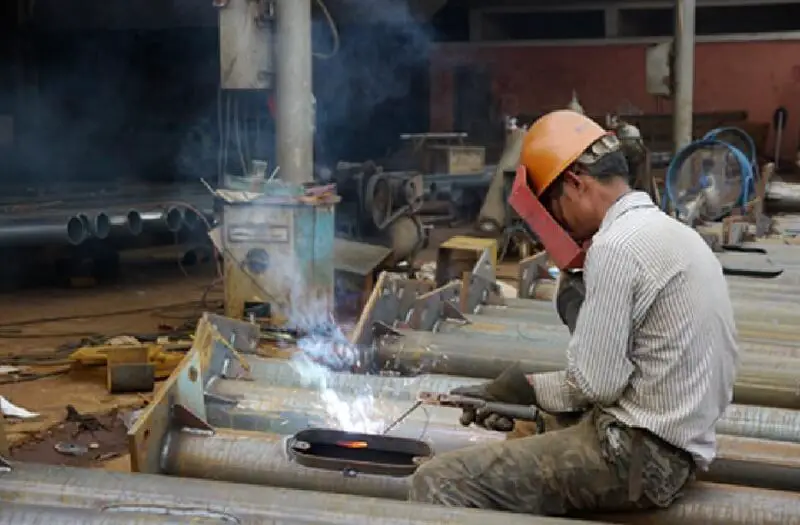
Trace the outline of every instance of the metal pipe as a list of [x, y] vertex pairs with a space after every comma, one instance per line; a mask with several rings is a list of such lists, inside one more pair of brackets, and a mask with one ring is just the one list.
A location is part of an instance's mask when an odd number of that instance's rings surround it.
[[[483, 379], [440, 375], [419, 375], [415, 377], [392, 377], [372, 375], [364, 376], [347, 373], [331, 372], [325, 376], [325, 386], [344, 396], [370, 395], [375, 397], [376, 411], [391, 420], [398, 415], [424, 391], [447, 392], [457, 387], [482, 383]], [[242, 407], [252, 410], [271, 405], [276, 407], [283, 406], [276, 398], [282, 396], [294, 407], [310, 408], [315, 401], [302, 395], [298, 389], [309, 388], [308, 382], [295, 371], [289, 362], [277, 359], [250, 358], [251, 373], [255, 381], [216, 380], [210, 387], [210, 392], [238, 400]], [[745, 405], [731, 405], [716, 426], [719, 433], [737, 436], [800, 443], [800, 411]], [[429, 409], [430, 423], [437, 424], [447, 421], [447, 409]], [[294, 393], [272, 393], [275, 388], [294, 389]], [[399, 407], [393, 407], [387, 402], [400, 403]], [[296, 395], [300, 396], [296, 402], [291, 399]], [[277, 412], [283, 409], [273, 408]], [[455, 416], [449, 416], [454, 422]]]
[[109, 216], [102, 212], [91, 215], [79, 214], [78, 216], [82, 221], [87, 231], [96, 239], [103, 240], [107, 238], [111, 231], [111, 222]]
[[662, 524], [701, 525], [785, 525], [798, 522], [800, 507], [800, 494], [707, 483], [693, 483], [687, 490], [685, 496], [666, 509], [648, 512], [605, 513], [595, 516], [614, 523], [636, 525], [658, 525]]
[[711, 465], [708, 471], [698, 473], [698, 479], [703, 480], [770, 489], [800, 491], [800, 444], [720, 435], [717, 439], [717, 458]]
[[[354, 393], [337, 393], [335, 400], [324, 401], [321, 391], [261, 385], [257, 383], [228, 380], [221, 380], [214, 383], [209, 392], [219, 397], [235, 400], [235, 404], [208, 403], [206, 407], [208, 421], [213, 427], [282, 434], [292, 434], [309, 427], [326, 428], [339, 428], [344, 430], [373, 433], [380, 433], [409, 408], [410, 400], [394, 400], [375, 396], [370, 392], [359, 399], [359, 395]], [[458, 423], [458, 414], [451, 409], [440, 407], [421, 407], [393, 428], [388, 435], [424, 441], [438, 453], [459, 449], [478, 444], [494, 442], [503, 438], [502, 434], [473, 427], [465, 428]], [[361, 410], [351, 410], [364, 398], [370, 402]]]
[[[5, 523], [19, 525], [179, 525], [187, 523], [187, 517], [162, 515], [142, 507], [139, 511], [117, 512], [102, 509], [98, 510], [80, 509], [58, 506], [24, 505], [4, 502], [0, 507], [0, 523]], [[220, 525], [229, 523], [213, 517], [206, 518], [197, 516], [191, 516], [191, 523], [202, 525]]]
[[218, 430], [212, 436], [189, 431], [173, 431], [168, 435], [167, 444], [163, 452], [163, 470], [165, 474], [188, 478], [194, 478], [295, 489], [333, 492], [345, 494], [401, 500], [406, 498], [408, 491], [408, 477], [389, 477], [362, 473], [352, 477], [343, 476], [342, 472], [305, 467], [293, 461], [287, 451], [287, 436], [267, 433]]
[[143, 222], [141, 214], [136, 210], [130, 210], [125, 213], [118, 213], [114, 212], [110, 215], [111, 237], [126, 236], [139, 236], [143, 231]]
[[70, 217], [52, 217], [9, 221], [0, 223], [0, 246], [6, 247], [13, 246], [35, 246], [51, 244], [79, 245], [89, 237], [89, 233], [83, 221], [77, 216]]
[[[168, 475], [305, 490], [326, 491], [391, 499], [405, 499], [409, 488], [409, 477], [393, 477], [360, 473], [354, 477], [343, 476], [340, 471], [304, 467], [293, 460], [288, 451], [288, 437], [281, 434], [219, 430], [212, 434], [190, 431], [174, 431], [170, 433], [162, 456], [164, 472]], [[800, 490], [800, 444], [751, 440], [735, 437], [727, 437], [720, 440], [720, 449], [711, 469], [699, 474], [703, 480], [766, 488], [789, 490]]]
[[183, 225], [184, 213], [182, 209], [176, 206], [172, 206], [165, 209], [160, 209], [144, 212], [139, 215], [142, 221], [143, 230], [147, 232], [158, 233], [165, 230], [172, 233], [178, 233]]
[[312, 83], [312, 71], [311, 0], [278, 0], [275, 4], [277, 24], [276, 82], [276, 107], [277, 155], [281, 178], [288, 182], [299, 184], [312, 181], [313, 172], [313, 145], [314, 121]]
[[674, 120], [673, 139], [676, 152], [693, 141], [693, 111], [695, 32], [695, 0], [677, 0], [675, 10], [675, 28], [674, 43], [675, 59], [673, 73], [675, 82], [674, 105], [673, 110]]
[[[763, 329], [762, 330], [775, 328], [784, 332], [789, 332], [793, 329], [800, 339], [800, 328], [796, 328], [800, 323], [800, 312], [791, 309], [786, 305], [777, 305], [773, 302], [747, 301], [734, 301], [733, 305], [738, 327], [747, 330]], [[476, 312], [481, 318], [514, 319], [521, 321], [527, 319], [531, 321], [552, 324], [562, 324], [550, 302], [533, 307], [520, 307], [508, 305], [501, 306], [483, 305]], [[543, 302], [530, 300], [528, 302]]]
[[[484, 378], [494, 378], [513, 363], [520, 363], [527, 374], [561, 370], [566, 366], [563, 341], [555, 341], [553, 336], [532, 330], [527, 332], [524, 326], [505, 327], [494, 324], [494, 332], [449, 333], [449, 338], [441, 338], [443, 334], [402, 330], [403, 338], [384, 338], [369, 355], [371, 363], [364, 361], [364, 367], [380, 370], [398, 370], [405, 373], [420, 372]], [[797, 386], [798, 367], [783, 359], [759, 355], [751, 358], [743, 357], [737, 379], [734, 398], [737, 403], [795, 409], [800, 409], [800, 391]], [[508, 345], [508, 340], [516, 340], [524, 344], [512, 346]]]
[[[101, 470], [14, 463], [12, 472], [0, 475], [0, 508], [4, 508], [6, 502], [58, 506], [69, 505], [73, 508], [118, 510], [140, 507], [153, 512], [161, 511], [183, 519], [183, 523], [196, 516], [216, 517], [219, 523], [243, 525], [257, 525], [265, 523], [278, 523], [288, 525], [330, 525], [339, 524], [360, 525], [438, 525], [442, 523], [458, 523], [464, 525], [483, 525], [500, 517], [506, 525], [570, 525], [573, 521], [492, 512], [350, 496], [338, 494], [290, 490], [189, 479], [176, 479], [165, 476], [109, 472]], [[778, 505], [791, 495], [754, 490], [746, 493], [741, 502], [759, 508], [766, 505]], [[705, 490], [712, 495], [727, 490], [723, 487], [711, 487]], [[775, 514], [789, 524], [792, 514]], [[722, 521], [710, 521], [708, 525], [716, 525]], [[773, 525], [770, 521], [753, 525]]]

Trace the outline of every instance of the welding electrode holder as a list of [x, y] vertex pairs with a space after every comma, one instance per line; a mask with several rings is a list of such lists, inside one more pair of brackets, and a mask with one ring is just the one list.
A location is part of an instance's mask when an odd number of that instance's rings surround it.
[[[421, 392], [418, 399], [426, 404], [458, 408], [465, 411], [481, 412], [487, 414], [491, 414], [513, 421], [523, 421], [536, 423], [537, 433], [545, 433], [545, 424], [540, 410], [536, 406], [488, 401], [470, 396], [451, 394], [440, 394], [428, 392]], [[507, 430], [513, 430], [513, 426]]]

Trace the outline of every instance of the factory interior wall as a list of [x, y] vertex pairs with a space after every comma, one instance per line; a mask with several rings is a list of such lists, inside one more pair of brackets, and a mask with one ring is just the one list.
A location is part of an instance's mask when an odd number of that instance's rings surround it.
[[[456, 69], [464, 66], [486, 69], [489, 74], [495, 114], [533, 114], [567, 106], [574, 89], [587, 113], [594, 115], [634, 108], [644, 113], [671, 113], [671, 102], [646, 93], [645, 64], [646, 44], [577, 45], [473, 44], [440, 45], [431, 56], [431, 131], [454, 131], [456, 119], [454, 112]], [[800, 127], [800, 41], [707, 42], [696, 44], [694, 112], [746, 110], [752, 122], [771, 122], [773, 113], [778, 106], [787, 107], [789, 115], [782, 145], [782, 155], [792, 157], [797, 150]]]

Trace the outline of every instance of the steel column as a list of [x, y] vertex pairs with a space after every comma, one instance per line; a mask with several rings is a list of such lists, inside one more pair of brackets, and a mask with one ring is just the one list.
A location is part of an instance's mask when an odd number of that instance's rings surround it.
[[276, 80], [276, 105], [277, 155], [281, 178], [288, 182], [299, 184], [311, 181], [313, 177], [313, 146], [314, 124], [312, 76], [311, 0], [276, 0], [277, 33]]
[[674, 119], [673, 139], [675, 152], [688, 144], [693, 140], [693, 109], [695, 34], [695, 0], [677, 0], [675, 6], [675, 61], [673, 71], [675, 82], [674, 105], [673, 111]]

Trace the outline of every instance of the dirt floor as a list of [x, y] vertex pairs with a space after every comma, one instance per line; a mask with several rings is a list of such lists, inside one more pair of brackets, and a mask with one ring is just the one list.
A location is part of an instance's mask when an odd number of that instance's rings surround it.
[[[123, 280], [116, 284], [92, 288], [33, 290], [0, 296], [0, 355], [30, 356], [48, 354], [65, 343], [75, 343], [86, 337], [101, 334], [109, 336], [159, 332], [159, 328], [176, 327], [199, 318], [204, 308], [198, 303], [215, 279], [214, 267], [181, 269], [174, 260], [147, 259], [126, 265]], [[117, 470], [128, 468], [124, 442], [125, 428], [117, 414], [146, 405], [152, 395], [110, 395], [107, 391], [103, 369], [62, 373], [66, 368], [60, 361], [57, 366], [20, 366], [25, 373], [39, 374], [53, 372], [61, 374], [31, 381], [13, 382], [10, 376], [0, 374], [0, 395], [16, 405], [41, 415], [32, 420], [6, 419], [6, 430], [13, 458], [23, 460], [35, 458], [40, 462], [87, 466], [120, 457], [110, 465]], [[109, 430], [76, 433], [75, 424], [64, 423], [68, 403], [81, 414], [95, 414]], [[66, 455], [55, 450], [55, 443], [68, 443], [92, 447], [87, 452], [77, 456]], [[221, 290], [214, 289], [205, 296], [210, 307], [215, 307], [221, 296]], [[67, 318], [34, 323], [38, 318]], [[115, 312], [138, 310], [134, 313], [111, 315]]]
[[[196, 321], [204, 310], [199, 302], [204, 296], [208, 310], [218, 306], [222, 288], [210, 286], [216, 281], [216, 268], [212, 265], [187, 269], [179, 267], [174, 258], [159, 256], [127, 261], [123, 269], [123, 278], [118, 284], [76, 289], [55, 289], [24, 291], [0, 296], [0, 356], [38, 356], [51, 354], [59, 346], [93, 336], [133, 335], [178, 327], [188, 321]], [[130, 470], [129, 457], [126, 453], [125, 428], [118, 416], [145, 405], [153, 395], [112, 395], [107, 392], [104, 369], [65, 372], [64, 359], [69, 351], [58, 355], [57, 366], [21, 366], [23, 372], [32, 374], [53, 373], [57, 375], [31, 381], [13, 382], [9, 376], [0, 374], [0, 395], [16, 405], [41, 415], [31, 420], [6, 419], [6, 430], [14, 459], [78, 466], [100, 467], [118, 471]], [[80, 413], [95, 415], [108, 430], [78, 431], [76, 424], [65, 421], [68, 403]], [[516, 264], [503, 264], [498, 270], [499, 277], [516, 278]], [[76, 455], [56, 451], [56, 445], [77, 445], [80, 453]], [[435, 248], [427, 250], [421, 260], [435, 260]], [[114, 312], [139, 310], [131, 314]], [[36, 321], [44, 318], [53, 319], [46, 322]]]

